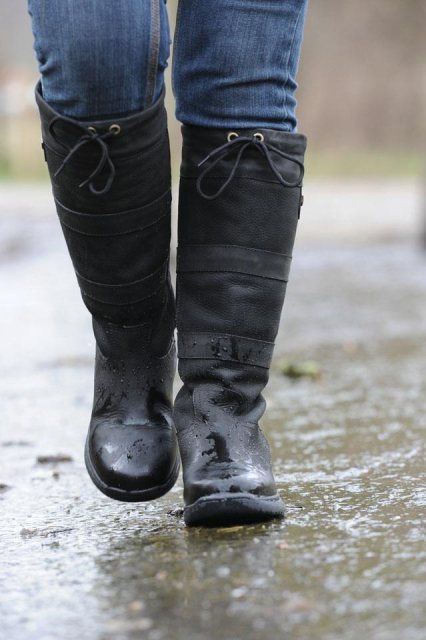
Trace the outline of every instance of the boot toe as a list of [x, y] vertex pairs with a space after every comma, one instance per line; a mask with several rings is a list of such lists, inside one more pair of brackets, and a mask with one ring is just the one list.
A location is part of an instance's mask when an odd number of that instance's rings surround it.
[[245, 494], [260, 497], [267, 497], [276, 495], [277, 491], [273, 480], [254, 473], [246, 473], [237, 475], [225, 476], [221, 474], [214, 477], [201, 477], [185, 481], [185, 500], [186, 504], [190, 504], [201, 498], [216, 494], [220, 495]]
[[179, 467], [176, 438], [172, 427], [126, 425], [112, 426], [101, 422], [89, 435], [86, 447], [86, 463], [90, 476], [98, 488], [110, 497], [125, 501], [140, 501], [152, 499], [166, 493], [176, 481]]
[[190, 481], [186, 478], [185, 485], [185, 503], [184, 518], [187, 525], [223, 526], [262, 521], [277, 517], [282, 517], [284, 513], [284, 507], [282, 501], [277, 492], [273, 478], [251, 470], [244, 473], [230, 473], [223, 470], [216, 470], [216, 475], [202, 473]]

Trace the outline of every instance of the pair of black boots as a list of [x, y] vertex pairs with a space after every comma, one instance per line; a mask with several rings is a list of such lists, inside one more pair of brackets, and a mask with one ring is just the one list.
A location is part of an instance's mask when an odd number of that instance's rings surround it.
[[[96, 346], [94, 401], [85, 452], [86, 467], [96, 486], [109, 497], [125, 501], [143, 501], [157, 498], [172, 488], [179, 473], [179, 451], [182, 458], [186, 524], [215, 525], [258, 521], [283, 515], [283, 505], [275, 487], [268, 444], [258, 424], [266, 406], [261, 393], [266, 383], [281, 312], [302, 198], [301, 190], [305, 136], [269, 129], [240, 129], [233, 131], [182, 125], [183, 145], [180, 185], [177, 266], [176, 311], [169, 270], [171, 199], [170, 153], [163, 94], [146, 110], [121, 119], [85, 122], [61, 116], [43, 100], [40, 84], [35, 92], [42, 120], [43, 148], [50, 173], [57, 210], [84, 301], [92, 315]], [[173, 404], [172, 388], [176, 365], [175, 324], [178, 330], [179, 375], [184, 383]]]

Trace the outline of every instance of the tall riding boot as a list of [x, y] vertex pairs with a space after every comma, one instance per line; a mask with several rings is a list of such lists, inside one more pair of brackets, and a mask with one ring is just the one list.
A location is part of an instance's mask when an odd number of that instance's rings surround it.
[[266, 408], [262, 392], [266, 385], [283, 303], [302, 198], [303, 160], [307, 140], [303, 135], [268, 129], [241, 129], [233, 131], [182, 125], [183, 149], [180, 185], [177, 278], [177, 314], [179, 373], [184, 384], [175, 399], [174, 414], [183, 468], [185, 509], [184, 518], [187, 525], [212, 525], [259, 521], [283, 515], [283, 504], [277, 492], [272, 472], [269, 446], [258, 424]]
[[172, 386], [176, 364], [174, 337], [175, 319], [174, 297], [169, 272], [170, 222], [171, 212], [170, 157], [164, 94], [149, 108], [123, 118], [94, 121], [80, 121], [59, 115], [44, 101], [39, 84], [35, 93], [42, 123], [43, 147], [51, 179], [57, 211], [84, 302], [92, 315], [96, 346], [94, 401], [85, 452], [86, 467], [95, 485], [109, 497], [124, 501], [142, 501], [154, 499], [166, 493], [175, 483], [179, 469], [178, 449], [172, 415]]

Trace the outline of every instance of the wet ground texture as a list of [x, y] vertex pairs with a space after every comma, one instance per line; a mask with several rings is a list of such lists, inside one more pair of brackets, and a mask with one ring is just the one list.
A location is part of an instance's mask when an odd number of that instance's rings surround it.
[[1, 637], [17, 640], [225, 639], [416, 640], [425, 639], [425, 464], [424, 445], [426, 393], [426, 258], [412, 242], [351, 243], [298, 243], [270, 384], [267, 390], [268, 412], [263, 424], [272, 444], [279, 489], [287, 505], [287, 519], [263, 525], [206, 530], [185, 528], [182, 518], [182, 484], [157, 502], [138, 505], [116, 503], [101, 495], [89, 481], [83, 462], [83, 447], [91, 405], [93, 343], [88, 315], [84, 311], [56, 220], [50, 210], [33, 217], [22, 211], [0, 217], [1, 313], [0, 533]]

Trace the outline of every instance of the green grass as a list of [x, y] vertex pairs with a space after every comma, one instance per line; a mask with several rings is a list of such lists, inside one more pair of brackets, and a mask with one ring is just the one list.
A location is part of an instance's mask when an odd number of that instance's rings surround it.
[[306, 175], [310, 177], [353, 178], [372, 178], [379, 177], [386, 178], [396, 177], [405, 178], [421, 176], [424, 172], [424, 160], [420, 153], [375, 151], [369, 150], [351, 151], [315, 152], [310, 153], [309, 148], [306, 157]]
[[[306, 157], [306, 175], [311, 178], [410, 178], [425, 175], [425, 162], [420, 153], [374, 151], [368, 150], [352, 151], [340, 151], [312, 152], [308, 150]], [[0, 181], [47, 181], [48, 175], [44, 162], [36, 163], [32, 171], [15, 169], [9, 167], [6, 159], [0, 157]], [[173, 167], [175, 176], [179, 176], [179, 158], [174, 158]]]
[[11, 169], [6, 162], [0, 162], [0, 182], [44, 182], [48, 181], [48, 174], [45, 166], [41, 164], [30, 171], [24, 170]]

